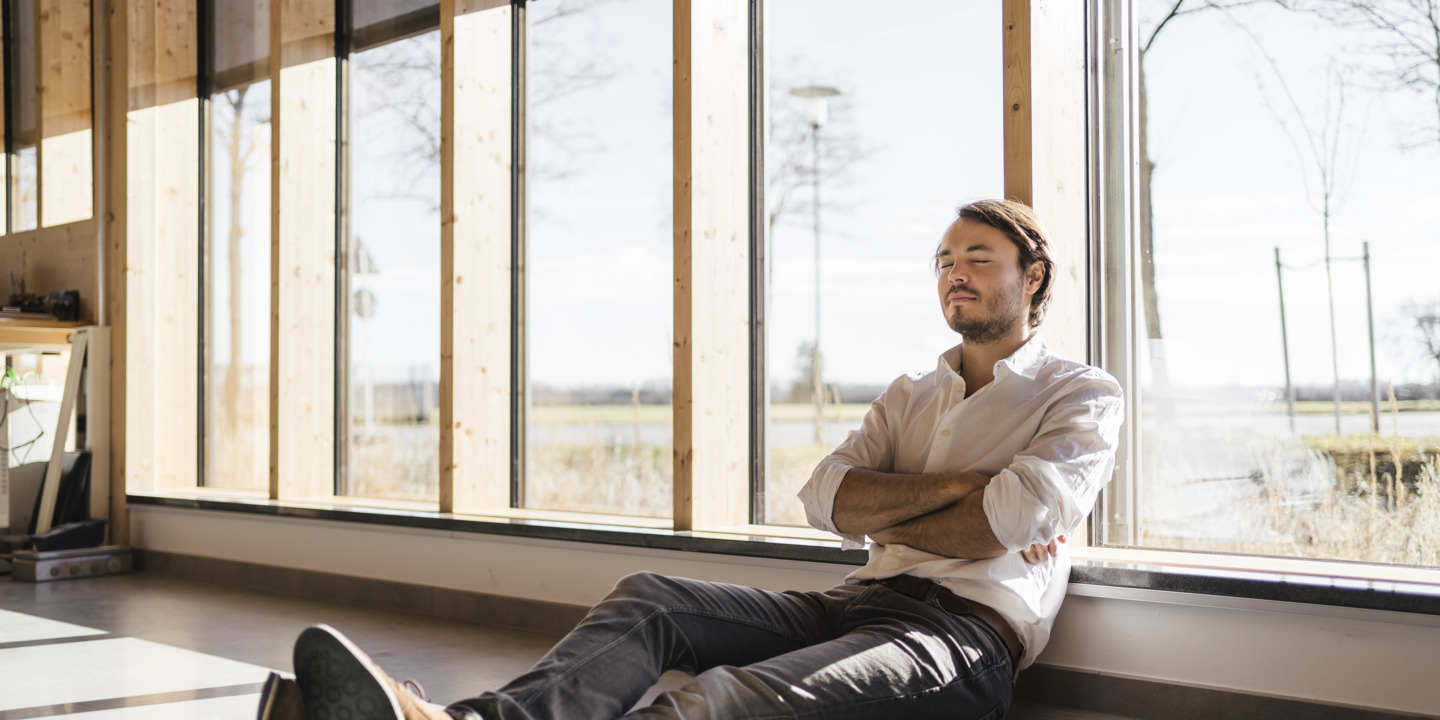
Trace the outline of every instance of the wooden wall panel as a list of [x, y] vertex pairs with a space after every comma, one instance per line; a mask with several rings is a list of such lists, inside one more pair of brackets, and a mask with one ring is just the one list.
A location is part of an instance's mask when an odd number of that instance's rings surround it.
[[91, 0], [40, 0], [38, 10], [38, 32], [41, 61], [38, 74], [41, 115], [41, 142], [39, 150], [41, 193], [40, 226], [52, 226], [90, 218], [93, 212], [91, 90]]
[[124, 332], [115, 339], [125, 371], [124, 485], [131, 491], [190, 488], [196, 485], [198, 359], [196, 351], [198, 320], [198, 102], [195, 96], [195, 5], [183, 0], [161, 0], [129, 4], [126, 72], [130, 81], [125, 139], [126, 241], [116, 259], [124, 257]]
[[676, 0], [674, 7], [674, 181], [675, 355], [674, 359], [675, 529], [686, 530], [733, 526], [748, 522], [749, 285], [748, 280], [748, 3], [744, 0]]
[[336, 165], [336, 63], [333, 52], [334, 2], [327, 0], [278, 0], [271, 5], [272, 153], [270, 459], [270, 495], [277, 499], [312, 499], [332, 496], [334, 486], [335, 411]]
[[198, 98], [187, 99], [154, 107], [155, 176], [148, 189], [154, 194], [155, 212], [153, 275], [155, 305], [148, 310], [154, 316], [154, 353], [156, 414], [148, 419], [155, 425], [155, 481], [158, 488], [194, 488], [197, 484], [198, 409], [199, 269], [199, 155]]
[[1031, 204], [1043, 222], [1053, 242], [1056, 271], [1052, 300], [1042, 330], [1049, 346], [1063, 356], [1082, 361], [1088, 360], [1088, 252], [1085, 43], [1085, 3], [1047, 0], [1003, 0], [1004, 35], [1005, 141], [1005, 196]]
[[509, 506], [510, 451], [510, 368], [512, 105], [512, 10], [508, 3], [491, 0], [444, 0], [441, 4], [442, 64], [441, 153], [442, 257], [440, 429], [440, 511], [479, 514], [504, 512]]
[[125, 349], [126, 362], [120, 383], [126, 388], [124, 452], [125, 456], [124, 481], [130, 492], [156, 490], [154, 470], [155, 458], [154, 419], [156, 410], [155, 335], [156, 286], [153, 280], [156, 251], [154, 239], [156, 218], [153, 188], [155, 179], [157, 108], [151, 106], [128, 112], [126, 140], [129, 161], [126, 167], [127, 242], [116, 260], [123, 260], [124, 309], [117, 308], [117, 313], [123, 312], [125, 333], [116, 339]]
[[28, 291], [40, 293], [65, 289], [79, 290], [81, 294], [81, 319], [87, 323], [95, 323], [98, 289], [95, 244], [96, 222], [92, 219], [58, 226], [0, 236], [0, 266], [5, 272], [0, 281], [4, 297], [9, 295], [9, 273], [14, 272], [16, 277], [24, 280]]

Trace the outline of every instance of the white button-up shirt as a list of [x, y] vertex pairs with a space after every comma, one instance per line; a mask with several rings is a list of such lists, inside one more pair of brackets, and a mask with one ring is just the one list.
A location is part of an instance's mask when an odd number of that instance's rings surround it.
[[1029, 546], [1078, 532], [1098, 493], [1111, 476], [1123, 410], [1122, 389], [1113, 377], [1097, 368], [1063, 359], [1050, 352], [1038, 335], [994, 367], [994, 380], [968, 397], [960, 373], [963, 344], [941, 354], [936, 370], [917, 379], [901, 376], [872, 405], [861, 426], [819, 464], [799, 494], [811, 526], [843, 536], [847, 547], [858, 547], [864, 538], [839, 532], [832, 518], [835, 494], [852, 466], [888, 473], [977, 472], [994, 478], [984, 490], [983, 508], [993, 534], [1010, 552], [998, 558], [973, 560], [944, 557], [896, 543], [870, 546], [870, 561], [845, 579], [849, 584], [907, 574], [936, 581], [958, 595], [990, 606], [1007, 619], [1026, 647], [1018, 667], [1028, 667], [1044, 647], [1064, 595], [1070, 568], [1068, 551], [1031, 565], [1018, 553]]

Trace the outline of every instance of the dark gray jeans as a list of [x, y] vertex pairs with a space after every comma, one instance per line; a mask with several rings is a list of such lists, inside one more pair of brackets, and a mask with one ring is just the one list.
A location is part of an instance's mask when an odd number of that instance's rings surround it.
[[[973, 617], [952, 614], [931, 603], [904, 596], [882, 585], [843, 585], [824, 592], [770, 592], [748, 587], [639, 573], [626, 578], [531, 670], [498, 691], [450, 705], [449, 712], [462, 720], [575, 720], [624, 718], [847, 718], [874, 720], [879, 718], [988, 720], [1002, 717], [1010, 703], [1014, 671], [1004, 644], [988, 626]], [[695, 676], [682, 688], [661, 694], [653, 704], [626, 714], [666, 670], [681, 670]]]

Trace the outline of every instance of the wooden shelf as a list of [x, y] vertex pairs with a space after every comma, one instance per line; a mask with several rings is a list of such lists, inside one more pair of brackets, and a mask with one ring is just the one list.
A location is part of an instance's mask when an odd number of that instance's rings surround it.
[[0, 318], [0, 353], [9, 353], [39, 350], [43, 351], [68, 350], [70, 346], [69, 335], [83, 324], [76, 322], [67, 322]]

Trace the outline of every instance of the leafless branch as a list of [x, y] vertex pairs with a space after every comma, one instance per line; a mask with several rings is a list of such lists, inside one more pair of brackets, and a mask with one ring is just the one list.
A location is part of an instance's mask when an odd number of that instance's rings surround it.
[[1188, 0], [1176, 0], [1176, 2], [1151, 32], [1142, 48], [1142, 53], [1148, 52], [1161, 31], [1173, 20], [1177, 18], [1204, 12], [1218, 10], [1230, 10], [1253, 5], [1278, 3], [1284, 5], [1286, 0], [1233, 0], [1229, 2], [1218, 2], [1214, 0], [1203, 0], [1187, 8], [1183, 7]]

